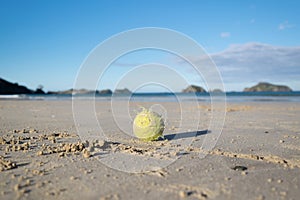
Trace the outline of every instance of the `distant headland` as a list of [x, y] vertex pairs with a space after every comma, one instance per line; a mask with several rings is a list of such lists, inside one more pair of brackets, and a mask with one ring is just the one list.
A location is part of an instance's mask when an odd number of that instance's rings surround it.
[[41, 89], [43, 88], [39, 88], [35, 90], [28, 89], [27, 87], [20, 85], [17, 83], [12, 83], [5, 80], [1, 78], [0, 79], [0, 94], [5, 94], [9, 95], [14, 94], [45, 94], [45, 92]]
[[290, 92], [293, 90], [289, 87], [284, 85], [277, 85], [265, 82], [259, 82], [258, 84], [249, 88], [245, 88], [244, 91], [245, 92]]
[[97, 94], [110, 95], [114, 93], [117, 94], [131, 94], [131, 91], [126, 88], [122, 89], [116, 89], [114, 92], [109, 89], [99, 90], [93, 91], [95, 90], [79, 89], [71, 89], [60, 91], [48, 91], [47, 93], [43, 91], [42, 87], [40, 87], [35, 90], [30, 89], [25, 86], [20, 85], [17, 83], [12, 83], [1, 78], [0, 79], [0, 95], [4, 95], [23, 94], [47, 94], [51, 95], [56, 94], [61, 95], [84, 94]]
[[[56, 94], [60, 95], [64, 94], [68, 95], [75, 94], [101, 94], [105, 95], [120, 94], [133, 94], [130, 90], [126, 88], [122, 89], [117, 89], [113, 91], [109, 89], [99, 90], [93, 91], [95, 90], [79, 89], [70, 89], [62, 91], [52, 91], [44, 92], [42, 87], [40, 87], [35, 90], [30, 89], [25, 86], [20, 85], [17, 83], [12, 83], [1, 78], [0, 79], [0, 95], [26, 94], [47, 94], [51, 95]], [[259, 82], [258, 84], [248, 88], [244, 88], [243, 92], [290, 92], [293, 90], [289, 87], [284, 85], [277, 85], [265, 82]], [[188, 87], [182, 90], [182, 93], [208, 93], [205, 89], [200, 86], [194, 85], [189, 85]], [[223, 91], [219, 89], [215, 89], [211, 91], [209, 92], [221, 92]]]

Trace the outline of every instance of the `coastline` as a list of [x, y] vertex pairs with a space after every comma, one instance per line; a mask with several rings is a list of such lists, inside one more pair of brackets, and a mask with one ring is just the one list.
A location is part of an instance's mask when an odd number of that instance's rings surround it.
[[153, 102], [157, 101], [162, 102], [173, 102], [180, 101], [184, 102], [193, 101], [198, 101], [211, 102], [211, 95], [217, 96], [226, 97], [226, 101], [231, 103], [240, 102], [266, 102], [270, 101], [285, 102], [300, 102], [300, 91], [295, 91], [291, 92], [232, 92], [220, 93], [222, 95], [218, 95], [219, 93], [145, 93], [111, 94], [79, 94], [75, 95], [69, 94], [26, 94], [4, 95], [0, 95], [0, 100], [34, 100], [57, 101], [72, 101], [73, 98], [85, 100], [91, 100], [95, 99], [95, 101], [109, 101], [113, 100], [122, 101], [128, 100], [138, 102]]

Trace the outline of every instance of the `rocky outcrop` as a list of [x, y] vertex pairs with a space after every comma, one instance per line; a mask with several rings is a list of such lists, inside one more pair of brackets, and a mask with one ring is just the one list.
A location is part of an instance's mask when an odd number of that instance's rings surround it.
[[214, 89], [209, 91], [211, 93], [224, 93], [224, 91], [220, 89]]
[[50, 91], [46, 94], [57, 94], [62, 95], [60, 94], [70, 95], [74, 94], [78, 95], [95, 94], [112, 94], [112, 91], [109, 89], [102, 90], [98, 91], [100, 90], [93, 91], [95, 90], [79, 89], [68, 89], [70, 90], [58, 91]]
[[41, 88], [38, 88], [38, 90], [37, 88], [35, 92], [34, 90], [34, 94], [43, 94], [41, 95], [46, 94]]
[[265, 82], [262, 82], [258, 83], [258, 84], [254, 86], [249, 88], [245, 88], [244, 91], [245, 92], [289, 92], [293, 90], [290, 87], [282, 85], [276, 85], [269, 83]]
[[129, 89], [125, 88], [123, 89], [116, 89], [114, 92], [114, 94], [131, 94], [132, 93]]
[[184, 93], [206, 93], [206, 90], [199, 86], [193, 85], [191, 85], [187, 87], [187, 88], [181, 91]]
[[20, 85], [17, 84], [19, 83], [12, 83], [5, 80], [1, 78], [0, 79], [0, 94], [29, 94], [33, 94], [34, 92], [35, 91], [31, 90], [24, 86]]
[[101, 94], [108, 94], [106, 95], [112, 94], [112, 91], [109, 89], [103, 89], [105, 90], [101, 90], [96, 93]]
[[[75, 90], [71, 89], [67, 89], [69, 90], [59, 91], [48, 91], [47, 94], [73, 94], [73, 90], [75, 93]], [[81, 90], [76, 90], [79, 91]]]

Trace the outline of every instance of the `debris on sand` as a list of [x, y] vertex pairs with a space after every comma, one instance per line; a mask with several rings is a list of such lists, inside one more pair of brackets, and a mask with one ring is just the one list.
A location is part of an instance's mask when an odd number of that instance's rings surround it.
[[232, 169], [236, 171], [244, 171], [248, 169], [247, 167], [243, 166], [235, 166], [230, 169]]
[[10, 160], [6, 159], [2, 156], [0, 156], [0, 171], [8, 170], [12, 169], [17, 168], [17, 164], [14, 162]]

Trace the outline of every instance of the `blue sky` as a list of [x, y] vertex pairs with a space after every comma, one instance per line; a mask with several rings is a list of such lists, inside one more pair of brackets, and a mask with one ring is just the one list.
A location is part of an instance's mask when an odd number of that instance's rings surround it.
[[[203, 1], [199, 0], [145, 1], [124, 0], [77, 1], [57, 0], [31, 1], [0, 0], [0, 77], [10, 81], [26, 85], [31, 88], [35, 88], [40, 84], [44, 85], [44, 90], [64, 90], [72, 87], [80, 66], [91, 50], [101, 42], [115, 34], [134, 28], [149, 27], [159, 27], [172, 29], [183, 33], [191, 37], [204, 47], [218, 67], [223, 78], [226, 90], [241, 90], [260, 81], [267, 81], [280, 84], [287, 84], [295, 90], [300, 90], [300, 17], [299, 12], [300, 2], [296, 0], [292, 1], [246, 1]], [[104, 78], [99, 88], [112, 88], [115, 84], [112, 80], [117, 80], [120, 75], [130, 69], [130, 64], [136, 63], [153, 62], [171, 63], [175, 61], [166, 53], [147, 51], [133, 53], [127, 57], [120, 58]], [[195, 79], [194, 75], [186, 72], [192, 83], [202, 85], [201, 80]], [[182, 89], [183, 85], [176, 85], [177, 90]], [[172, 64], [180, 69], [180, 63]], [[123, 87], [130, 87], [130, 85], [124, 85]]]

